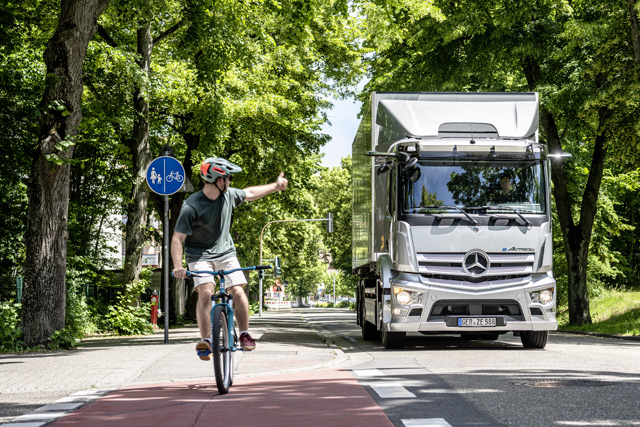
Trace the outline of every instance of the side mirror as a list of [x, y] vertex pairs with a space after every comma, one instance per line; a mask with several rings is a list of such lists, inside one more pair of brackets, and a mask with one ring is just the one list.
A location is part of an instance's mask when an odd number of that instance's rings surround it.
[[413, 169], [408, 172], [410, 181], [413, 183], [417, 182], [418, 180], [421, 176], [421, 170], [420, 168], [417, 168]]
[[414, 157], [410, 159], [404, 166], [405, 169], [413, 169], [416, 165], [418, 161], [418, 159]]

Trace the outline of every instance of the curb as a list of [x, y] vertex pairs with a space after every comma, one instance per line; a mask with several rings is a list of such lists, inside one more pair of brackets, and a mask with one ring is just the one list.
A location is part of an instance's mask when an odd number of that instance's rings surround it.
[[304, 316], [302, 312], [299, 312], [301, 318], [309, 327], [312, 330], [323, 339], [328, 346], [341, 355], [341, 361], [335, 360], [326, 364], [328, 366], [333, 366], [339, 364], [345, 367], [366, 362], [366, 361], [373, 360], [372, 356], [360, 352], [352, 353], [346, 353], [350, 350], [354, 350], [353, 343], [351, 342], [352, 338], [336, 333], [321, 325], [320, 326], [321, 329], [317, 329], [315, 325], [311, 325]]
[[610, 334], [591, 332], [578, 331], [558, 329], [557, 332], [571, 334], [582, 335], [596, 337], [614, 339], [624, 340], [631, 341], [640, 341], [640, 336], [626, 336]]

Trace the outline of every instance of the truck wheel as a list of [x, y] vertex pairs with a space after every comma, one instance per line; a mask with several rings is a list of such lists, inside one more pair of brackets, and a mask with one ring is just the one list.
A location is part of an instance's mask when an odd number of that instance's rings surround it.
[[361, 324], [362, 336], [365, 341], [373, 341], [378, 340], [378, 332], [375, 325], [367, 321], [363, 318]]
[[547, 342], [549, 331], [522, 331], [520, 335], [522, 344], [524, 348], [539, 349], [545, 348]]
[[383, 346], [387, 349], [403, 349], [405, 345], [406, 339], [406, 332], [392, 332], [383, 330], [382, 335], [382, 342]]

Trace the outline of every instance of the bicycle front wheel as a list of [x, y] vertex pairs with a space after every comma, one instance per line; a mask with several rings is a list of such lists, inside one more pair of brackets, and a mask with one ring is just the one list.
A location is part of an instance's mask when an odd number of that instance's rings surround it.
[[226, 307], [222, 305], [218, 305], [214, 309], [212, 325], [212, 334], [211, 338], [212, 344], [212, 356], [214, 367], [214, 371], [217, 387], [220, 394], [226, 394], [231, 386], [233, 377], [233, 351], [231, 351], [232, 343], [232, 338], [229, 333], [228, 318]]

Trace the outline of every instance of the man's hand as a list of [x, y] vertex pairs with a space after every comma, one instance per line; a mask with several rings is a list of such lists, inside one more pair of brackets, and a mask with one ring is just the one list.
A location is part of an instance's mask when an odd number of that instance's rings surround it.
[[288, 181], [284, 176], [284, 172], [281, 172], [276, 180], [276, 190], [279, 191], [283, 191], [287, 189], [288, 185]]
[[173, 276], [176, 278], [180, 278], [182, 279], [187, 278], [187, 274], [185, 273], [188, 271], [184, 268], [182, 267], [178, 267], [180, 268], [174, 268], [173, 271]]

